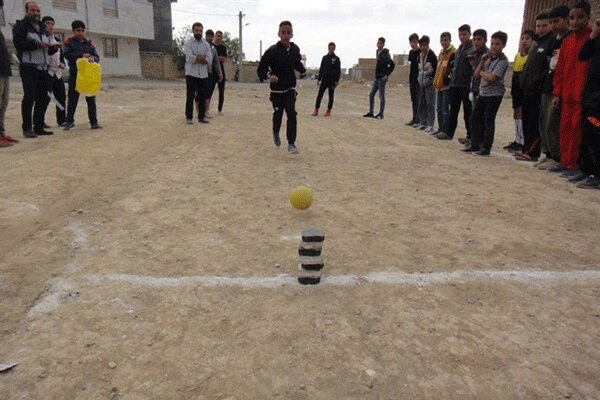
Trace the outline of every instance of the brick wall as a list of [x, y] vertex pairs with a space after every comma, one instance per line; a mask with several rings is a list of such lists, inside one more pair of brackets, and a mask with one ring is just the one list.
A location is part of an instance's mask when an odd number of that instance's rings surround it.
[[171, 56], [156, 52], [140, 52], [142, 75], [144, 78], [153, 79], [178, 79], [183, 78], [185, 74], [184, 71], [179, 71], [172, 60]]

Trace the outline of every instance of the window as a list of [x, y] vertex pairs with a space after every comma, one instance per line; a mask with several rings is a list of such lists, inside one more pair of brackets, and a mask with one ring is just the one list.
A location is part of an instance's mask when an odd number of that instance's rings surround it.
[[77, 11], [76, 0], [53, 0], [51, 5], [55, 8], [70, 11]]
[[6, 24], [4, 12], [3, 7], [0, 7], [0, 26], [6, 26]]
[[117, 0], [103, 0], [103, 11], [105, 16], [116, 17], [114, 18], [118, 17]]
[[118, 54], [117, 39], [113, 38], [102, 38], [104, 57], [111, 58], [118, 58]]

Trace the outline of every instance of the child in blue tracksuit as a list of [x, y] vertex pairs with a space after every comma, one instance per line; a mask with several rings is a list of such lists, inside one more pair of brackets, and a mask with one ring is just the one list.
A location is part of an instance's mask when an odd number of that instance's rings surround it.
[[[79, 93], [75, 90], [77, 75], [77, 68], [76, 61], [80, 58], [86, 58], [90, 62], [99, 62], [99, 56], [92, 42], [85, 38], [86, 27], [82, 21], [76, 20], [72, 22], [72, 28], [74, 35], [72, 38], [67, 39], [64, 45], [64, 58], [68, 61], [70, 70], [68, 85], [67, 121], [64, 130], [67, 131], [74, 127], [74, 117], [79, 97]], [[100, 129], [101, 127], [98, 123], [95, 96], [89, 97], [85, 96], [88, 108], [88, 115], [91, 129]]]

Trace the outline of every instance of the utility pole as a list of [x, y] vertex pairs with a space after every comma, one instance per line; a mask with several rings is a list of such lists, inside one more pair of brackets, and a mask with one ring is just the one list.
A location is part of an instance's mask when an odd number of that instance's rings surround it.
[[238, 16], [239, 18], [239, 48], [240, 56], [238, 61], [241, 62], [243, 59], [243, 48], [242, 33], [242, 29], [243, 23], [242, 25], [242, 20], [245, 15], [240, 11], [239, 12]]
[[260, 58], [262, 58], [262, 53], [263, 55], [262, 48], [262, 40], [260, 40]]

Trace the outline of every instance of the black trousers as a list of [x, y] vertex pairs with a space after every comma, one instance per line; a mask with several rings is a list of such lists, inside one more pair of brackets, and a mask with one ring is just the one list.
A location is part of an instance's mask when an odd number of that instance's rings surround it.
[[419, 104], [418, 99], [419, 101], [419, 93], [420, 87], [418, 83], [419, 82], [410, 82], [410, 94], [412, 106], [412, 119], [413, 123], [421, 122], [419, 120], [418, 108]]
[[495, 121], [498, 110], [502, 101], [502, 96], [497, 96], [489, 97], [479, 96], [475, 104], [472, 114], [472, 145], [475, 147], [484, 147], [491, 150], [494, 141], [495, 131]]
[[206, 100], [208, 92], [208, 78], [198, 78], [186, 75], [186, 100], [185, 111], [186, 119], [193, 119], [193, 114], [194, 100], [199, 101], [199, 112], [198, 119], [204, 119], [206, 111]]
[[532, 94], [524, 94], [522, 104], [522, 118], [524, 141], [524, 152], [525, 152], [532, 157], [539, 157], [541, 152], [541, 145], [539, 127], [539, 119], [541, 103], [541, 93], [534, 93]]
[[62, 78], [58, 78], [54, 76], [49, 76], [49, 83], [48, 88], [53, 94], [56, 100], [63, 107], [63, 111], [56, 105], [56, 121], [59, 126], [66, 122], [66, 113], [67, 107], [65, 86]]
[[225, 76], [222, 81], [217, 83], [219, 92], [218, 109], [219, 112], [221, 112], [223, 108], [224, 102], [225, 82]]
[[471, 119], [472, 105], [469, 99], [470, 88], [464, 87], [451, 87], [449, 90], [449, 105], [448, 128], [448, 132], [445, 133], [449, 136], [453, 137], [457, 128], [459, 111], [462, 103], [463, 107], [463, 114], [467, 137], [471, 139]]
[[297, 92], [294, 90], [290, 90], [283, 93], [271, 93], [270, 98], [274, 110], [273, 117], [273, 133], [279, 133], [282, 122], [283, 112], [285, 112], [287, 116], [287, 131], [286, 129], [287, 139], [289, 144], [294, 144], [296, 139], [297, 131], [297, 114], [295, 109], [295, 105]]
[[219, 78], [217, 74], [213, 73], [209, 74], [207, 98], [209, 100], [211, 99], [216, 85], [217, 85], [218, 81]]
[[316, 109], [320, 109], [321, 101], [326, 90], [328, 90], [328, 97], [329, 99], [327, 108], [330, 110], [333, 108], [334, 98], [335, 86], [335, 82], [331, 82], [324, 80], [320, 84], [316, 101], [315, 106]]
[[600, 178], [600, 106], [598, 107], [584, 107], [582, 114], [582, 134], [581, 157], [582, 169], [586, 174], [595, 176]]
[[[19, 64], [19, 70], [23, 88], [23, 97], [21, 105], [22, 123], [22, 131], [28, 131], [33, 128], [38, 131], [43, 129], [44, 121], [44, 115], [48, 105], [49, 99], [47, 94], [48, 80], [48, 72], [44, 70], [39, 70], [35, 67]], [[33, 112], [33, 121], [32, 118], [32, 110]]]
[[[67, 119], [67, 123], [74, 123], [74, 118], [78, 103], [80, 95], [80, 93], [75, 90], [76, 84], [77, 73], [71, 70], [68, 82], [68, 92]], [[97, 123], [97, 111], [95, 95], [90, 97], [86, 96], [87, 107], [88, 111], [88, 117], [89, 121], [92, 125]]]

